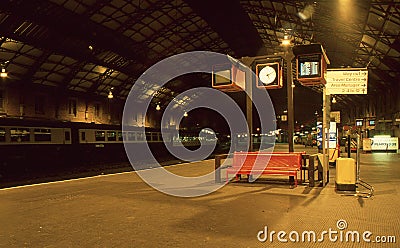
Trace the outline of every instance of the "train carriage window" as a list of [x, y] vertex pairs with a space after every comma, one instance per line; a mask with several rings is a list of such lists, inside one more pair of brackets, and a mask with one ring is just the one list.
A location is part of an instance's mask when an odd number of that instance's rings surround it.
[[122, 134], [122, 132], [117, 132], [118, 141], [123, 141]]
[[127, 141], [128, 140], [128, 136], [127, 132], [122, 132], [122, 139], [119, 140], [123, 140]]
[[137, 140], [140, 141], [144, 141], [145, 139], [144, 134], [142, 132], [138, 132], [137, 135]]
[[0, 142], [5, 142], [5, 135], [6, 133], [5, 128], [0, 128]]
[[114, 131], [107, 131], [107, 140], [110, 141], [116, 141], [116, 132]]
[[34, 140], [40, 142], [51, 141], [51, 134], [50, 129], [34, 129]]
[[152, 140], [155, 141], [159, 141], [158, 135], [159, 134], [155, 132], [153, 133], [152, 134]]
[[11, 128], [10, 131], [11, 138], [11, 142], [29, 142], [30, 140], [30, 132], [28, 128]]
[[105, 131], [95, 131], [95, 140], [98, 141], [105, 141]]
[[81, 140], [84, 141], [86, 140], [86, 132], [81, 132]]
[[148, 141], [152, 141], [152, 137], [151, 133], [147, 132], [146, 133], [146, 140]]
[[136, 141], [136, 133], [134, 132], [128, 132], [127, 135], [127, 140], [132, 141]]
[[70, 136], [70, 132], [68, 131], [66, 131], [64, 132], [65, 136], [65, 141], [70, 141], [71, 137]]

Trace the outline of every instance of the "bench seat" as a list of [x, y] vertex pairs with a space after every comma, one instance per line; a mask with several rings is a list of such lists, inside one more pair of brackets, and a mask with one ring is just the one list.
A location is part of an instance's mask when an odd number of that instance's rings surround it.
[[230, 174], [235, 174], [236, 180], [238, 177], [238, 175], [249, 175], [247, 176], [264, 174], [273, 175], [280, 175], [293, 176], [295, 179], [295, 186], [297, 186], [297, 173], [301, 170], [302, 166], [302, 155], [306, 153], [302, 152], [291, 153], [285, 152], [278, 152], [274, 153], [268, 152], [234, 152], [232, 167], [228, 168], [226, 174], [228, 181]]

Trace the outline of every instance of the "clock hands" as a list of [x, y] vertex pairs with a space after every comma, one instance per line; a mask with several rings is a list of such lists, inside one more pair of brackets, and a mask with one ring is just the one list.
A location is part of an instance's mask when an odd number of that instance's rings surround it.
[[271, 75], [275, 73], [273, 70], [272, 72], [265, 75], [269, 78], [270, 76]]

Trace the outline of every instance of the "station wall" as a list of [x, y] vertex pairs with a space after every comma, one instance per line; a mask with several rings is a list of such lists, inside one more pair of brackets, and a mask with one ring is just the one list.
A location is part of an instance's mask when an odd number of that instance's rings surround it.
[[[0, 86], [0, 117], [7, 118], [33, 119], [40, 120], [52, 120], [76, 122], [82, 122], [100, 124], [121, 124], [122, 114], [124, 105], [124, 101], [119, 99], [108, 99], [106, 96], [102, 97], [86, 94], [66, 91], [57, 93], [57, 89], [53, 87], [31, 85], [27, 87], [17, 83], [16, 85]], [[136, 125], [141, 125], [150, 127], [154, 126], [154, 118], [146, 116], [141, 120], [137, 119], [129, 124]]]
[[355, 119], [362, 119], [366, 120], [373, 119], [375, 120], [375, 126], [369, 127], [364, 123], [363, 130], [368, 130], [371, 135], [378, 135], [382, 134], [389, 135], [396, 137], [400, 137], [400, 90], [398, 85], [390, 89], [383, 89], [379, 92], [372, 93], [363, 101], [347, 107], [341, 110], [343, 125], [355, 126]]

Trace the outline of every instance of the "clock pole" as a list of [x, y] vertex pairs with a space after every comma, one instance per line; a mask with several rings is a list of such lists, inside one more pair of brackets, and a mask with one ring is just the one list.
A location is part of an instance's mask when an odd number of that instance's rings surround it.
[[288, 106], [288, 138], [289, 152], [294, 152], [294, 138], [293, 140], [294, 132], [294, 114], [293, 93], [293, 88], [292, 86], [293, 82], [292, 61], [294, 57], [291, 47], [286, 46], [288, 47], [285, 47], [285, 58], [287, 65], [287, 75], [286, 79]]

